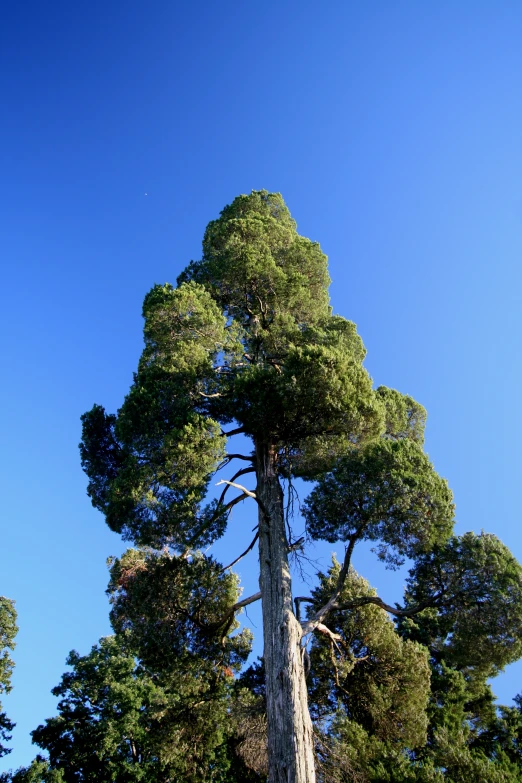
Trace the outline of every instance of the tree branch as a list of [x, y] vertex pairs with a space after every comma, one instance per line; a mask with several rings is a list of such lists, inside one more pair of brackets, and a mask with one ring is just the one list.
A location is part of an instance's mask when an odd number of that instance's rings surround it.
[[260, 591], [258, 593], [254, 594], [248, 598], [242, 600], [238, 602], [232, 607], [230, 611], [235, 611], [259, 600], [263, 597]]
[[[205, 530], [207, 530], [221, 514], [226, 513], [235, 505], [248, 496], [244, 494], [235, 498], [223, 507], [224, 503], [224, 499], [229, 486], [227, 486], [223, 491], [218, 501], [218, 508], [216, 512], [197, 532], [190, 540], [182, 556], [185, 558], [193, 545]], [[233, 477], [233, 479], [250, 472], [255, 472], [255, 468], [252, 467], [248, 468], [244, 468], [237, 472]]]
[[[231, 483], [241, 476], [250, 473], [255, 472], [255, 468], [251, 467], [241, 469], [234, 474], [230, 482], [222, 480], [216, 484], [216, 486], [223, 483], [227, 484], [222, 493], [218, 501], [218, 505], [221, 505], [223, 503], [225, 495], [229, 488], [229, 486], [238, 486]], [[242, 486], [238, 488], [243, 489]]]
[[299, 597], [299, 596], [294, 598], [296, 619], [300, 622], [301, 622], [300, 617], [300, 603], [303, 602], [313, 603], [313, 599], [310, 597]]
[[[223, 479], [219, 482], [217, 482], [216, 486], [224, 483], [229, 486], [232, 486], [240, 490], [250, 497], [255, 500], [263, 512], [266, 518], [269, 519], [269, 515], [265, 507], [255, 493], [238, 484], [233, 481], [228, 481]], [[244, 473], [245, 472], [251, 472], [252, 469], [245, 469]], [[226, 491], [226, 487], [222, 494], [222, 497]]]
[[258, 500], [255, 493], [247, 489], [241, 485], [232, 481], [222, 479], [215, 485], [218, 486], [224, 484], [234, 487], [237, 489], [241, 490], [244, 494], [249, 496], [257, 501]]
[[343, 590], [349, 570], [352, 555], [354, 547], [363, 529], [361, 526], [348, 540], [348, 545], [345, 549], [345, 555], [342, 567], [337, 580], [335, 590], [325, 605], [315, 613], [312, 619], [307, 622], [303, 627], [303, 636], [312, 632], [319, 623], [320, 625], [332, 609], [336, 607], [336, 603]]
[[290, 553], [302, 548], [304, 541], [304, 537], [300, 537], [300, 538], [293, 542], [289, 544], [288, 548], [288, 552]]
[[247, 461], [253, 464], [255, 457], [253, 456], [247, 456], [237, 453], [232, 454], [227, 454], [222, 461], [217, 467], [216, 472], [222, 469], [235, 459], [244, 460], [242, 461]]
[[[407, 609], [402, 609], [389, 605], [377, 596], [365, 596], [343, 603], [337, 602], [340, 596], [348, 575], [351, 557], [356, 542], [363, 529], [359, 528], [354, 535], [350, 537], [348, 546], [346, 547], [343, 565], [339, 574], [334, 592], [325, 605], [319, 609], [311, 619], [302, 625], [303, 631], [303, 637], [311, 633], [319, 627], [327, 615], [333, 610], [341, 611], [360, 607], [371, 604], [376, 605], [391, 614], [398, 617], [408, 617], [413, 616], [427, 608], [439, 605], [443, 596], [442, 592], [434, 596], [431, 600], [422, 602]], [[294, 601], [296, 608], [296, 617], [300, 622], [300, 602], [314, 603], [312, 599], [307, 597], [296, 597]]]
[[319, 623], [315, 626], [314, 630], [319, 632], [327, 636], [330, 640], [330, 641], [334, 643], [337, 648], [338, 646], [338, 642], [343, 642], [341, 635], [333, 632], [325, 625], [323, 623]]
[[245, 432], [246, 431], [244, 427], [239, 427], [237, 428], [232, 430], [228, 432], [221, 431], [221, 435], [223, 436], [230, 437], [237, 434], [241, 434]]
[[206, 627], [209, 632], [214, 632], [226, 624], [225, 635], [228, 631], [230, 624], [238, 610], [255, 602], [261, 599], [262, 595], [261, 592], [259, 592], [247, 598], [237, 602], [231, 607], [227, 611], [218, 621], [208, 624]]
[[255, 537], [247, 549], [238, 557], [228, 565], [226, 567], [222, 568], [221, 572], [225, 571], [232, 567], [244, 557], [252, 550], [255, 544], [259, 537], [259, 533], [256, 533]]
[[234, 498], [225, 505], [224, 511], [228, 511], [232, 509], [236, 504], [244, 500], [248, 497], [245, 493], [242, 493]]
[[391, 614], [398, 617], [409, 617], [417, 614], [427, 608], [435, 607], [439, 604], [436, 596], [430, 601], [425, 601], [407, 609], [401, 609], [396, 606], [394, 607], [385, 603], [382, 599], [377, 596], [365, 596], [345, 603], [336, 605], [335, 609], [340, 611], [357, 608], [367, 605], [372, 604], [381, 608]]
[[[434, 596], [432, 600], [428, 601], [424, 601], [414, 606], [407, 609], [401, 609], [397, 606], [393, 607], [385, 602], [377, 596], [364, 596], [344, 603], [339, 603], [335, 602], [331, 605], [329, 610], [344, 611], [352, 609], [356, 609], [368, 605], [375, 605], [387, 612], [398, 617], [409, 617], [414, 616], [427, 608], [439, 606], [439, 600], [441, 596]], [[302, 625], [303, 631], [303, 637], [318, 629], [321, 632], [326, 633], [324, 624], [317, 620], [317, 613], [312, 620]], [[296, 597], [294, 601], [296, 605], [296, 616], [300, 622], [300, 612], [299, 608], [300, 602], [304, 602], [313, 603], [313, 599], [308, 597]]]

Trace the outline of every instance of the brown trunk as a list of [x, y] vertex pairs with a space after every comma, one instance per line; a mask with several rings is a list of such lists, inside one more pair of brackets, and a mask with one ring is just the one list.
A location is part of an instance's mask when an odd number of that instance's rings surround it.
[[312, 726], [308, 708], [307, 693], [301, 646], [301, 628], [294, 614], [288, 556], [288, 544], [285, 527], [282, 489], [276, 471], [275, 450], [266, 444], [256, 443], [257, 469], [257, 496], [260, 502], [259, 516], [260, 587], [262, 596], [268, 730], [269, 783], [315, 783], [315, 773]]

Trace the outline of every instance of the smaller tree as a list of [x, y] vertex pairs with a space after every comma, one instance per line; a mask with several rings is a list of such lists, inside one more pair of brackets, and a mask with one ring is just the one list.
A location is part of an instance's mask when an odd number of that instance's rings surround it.
[[[14, 665], [10, 653], [15, 647], [14, 639], [18, 630], [16, 622], [17, 616], [13, 601], [0, 595], [0, 695], [11, 692], [11, 678]], [[9, 741], [15, 724], [8, 718], [0, 702], [0, 757], [12, 752], [4, 743]]]
[[[311, 646], [310, 695], [311, 711], [316, 724], [330, 726], [332, 720], [340, 715], [360, 725], [368, 734], [385, 742], [411, 748], [426, 742], [427, 720], [426, 709], [429, 695], [430, 675], [427, 650], [423, 646], [401, 638], [393, 623], [381, 609], [371, 604], [361, 606], [349, 612], [331, 611], [328, 623], [329, 633], [315, 634]], [[368, 582], [351, 569], [339, 599], [346, 602], [363, 597], [376, 595]], [[320, 574], [320, 585], [312, 594], [315, 602], [309, 613], [323, 605], [337, 582], [341, 566], [335, 559], [329, 574]]]
[[63, 675], [61, 683], [52, 692], [60, 698], [57, 716], [49, 719], [32, 732], [33, 741], [49, 754], [50, 769], [62, 774], [65, 783], [128, 783], [146, 781], [157, 783], [170, 783], [175, 780], [198, 781], [220, 781], [228, 765], [224, 743], [227, 704], [226, 682], [219, 692], [214, 691], [203, 705], [195, 702], [195, 694], [205, 689], [195, 671], [173, 682], [170, 678], [148, 672], [135, 658], [122, 636], [104, 637], [86, 657], [72, 651], [66, 662], [73, 670]]
[[127, 783], [151, 781], [161, 783], [182, 780], [188, 783], [226, 783], [230, 766], [242, 767], [233, 754], [230, 709], [234, 678], [249, 654], [251, 638], [249, 632], [230, 634], [237, 629], [238, 593], [237, 579], [213, 560], [200, 555], [185, 559], [147, 550], [128, 550], [121, 558], [112, 560], [109, 590], [113, 606], [111, 616], [117, 635], [101, 639], [86, 657], [71, 651], [66, 663], [72, 667], [52, 693], [60, 698], [58, 714], [32, 732], [33, 741], [49, 754], [49, 768], [38, 758], [31, 767], [15, 774], [39, 776], [33, 779], [44, 781], [50, 772], [63, 775], [64, 783]]
[[54, 770], [50, 767], [48, 760], [43, 757], [38, 755], [28, 767], [21, 767], [17, 770], [13, 772], [3, 773], [0, 777], [0, 783], [64, 783], [64, 779], [62, 771]]

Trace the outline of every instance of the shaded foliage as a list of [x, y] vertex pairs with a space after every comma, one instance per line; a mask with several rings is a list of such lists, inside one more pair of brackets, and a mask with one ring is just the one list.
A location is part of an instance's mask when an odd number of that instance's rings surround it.
[[[336, 637], [317, 633], [312, 642], [310, 654], [311, 661], [310, 692], [312, 713], [316, 721], [329, 723], [336, 716], [342, 715], [361, 726], [368, 734], [392, 745], [412, 748], [425, 742], [427, 726], [426, 708], [429, 694], [430, 676], [427, 650], [420, 645], [402, 639], [385, 613], [377, 606], [367, 605], [346, 612], [334, 611], [329, 615], [328, 628]], [[320, 586], [313, 591], [314, 603], [311, 610], [324, 604], [338, 578], [340, 565], [336, 561], [328, 573], [320, 575]], [[342, 601], [375, 594], [366, 580], [351, 570], [341, 596]]]
[[111, 621], [116, 632], [127, 632], [128, 644], [132, 644], [138, 656], [146, 665], [162, 671], [172, 670], [178, 673], [195, 664], [217, 670], [229, 669], [238, 670], [250, 652], [251, 636], [247, 630], [235, 635], [230, 635], [238, 626], [233, 608], [239, 596], [238, 579], [234, 574], [224, 572], [220, 564], [211, 558], [199, 554], [189, 559], [139, 550], [128, 550], [122, 557], [113, 561], [108, 591], [111, 597]]

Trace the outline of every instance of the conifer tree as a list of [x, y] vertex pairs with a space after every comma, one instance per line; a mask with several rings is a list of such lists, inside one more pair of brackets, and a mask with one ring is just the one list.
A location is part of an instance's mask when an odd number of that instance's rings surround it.
[[[314, 744], [305, 677], [307, 644], [312, 634], [335, 635], [326, 623], [332, 612], [348, 611], [371, 604], [406, 618], [433, 606], [442, 606], [454, 589], [428, 585], [417, 601], [398, 610], [373, 594], [347, 600], [344, 591], [354, 548], [360, 540], [374, 541], [380, 558], [393, 568], [408, 558], [425, 558], [450, 538], [453, 521], [452, 495], [422, 450], [425, 410], [409, 397], [384, 387], [375, 390], [363, 364], [365, 349], [353, 323], [333, 314], [329, 305], [327, 262], [318, 244], [300, 236], [280, 195], [258, 190], [235, 199], [205, 230], [202, 259], [188, 265], [176, 284], [155, 285], [146, 297], [143, 308], [145, 346], [131, 390], [117, 414], [107, 414], [99, 404], [83, 416], [82, 464], [89, 477], [89, 491], [93, 504], [104, 513], [109, 527], [140, 546], [166, 551], [173, 564], [160, 571], [182, 581], [192, 567], [207, 566], [197, 553], [224, 534], [232, 507], [248, 498], [258, 507], [258, 525], [254, 540], [259, 552], [259, 592], [241, 601], [231, 599], [218, 618], [212, 610], [205, 618], [205, 596], [212, 603], [212, 588], [202, 592], [200, 604], [189, 607], [196, 637], [226, 636], [236, 612], [253, 601], [262, 599], [270, 783], [311, 783], [315, 782]], [[287, 539], [281, 481], [298, 477], [318, 482], [309, 499], [305, 514], [310, 538], [345, 542], [345, 555], [321, 607], [316, 606], [314, 596], [293, 596], [288, 556], [293, 543]], [[134, 603], [115, 597], [115, 613], [140, 635]], [[219, 499], [207, 501], [209, 482], [222, 475], [224, 489]], [[239, 480], [246, 474], [256, 475], [255, 492], [245, 488]], [[233, 445], [239, 433], [251, 443], [245, 451]], [[300, 606], [307, 601], [314, 609], [301, 621]], [[486, 577], [495, 580], [495, 568]]]
[[[191, 783], [224, 783], [229, 763], [227, 747], [227, 714], [233, 670], [221, 664], [210, 666], [209, 662], [189, 655], [180, 656], [176, 669], [166, 666], [159, 672], [136, 660], [127, 633], [101, 639], [85, 657], [71, 651], [66, 662], [71, 669], [63, 675], [61, 683], [52, 691], [59, 698], [58, 715], [47, 720], [32, 732], [33, 741], [49, 754], [49, 768], [42, 771], [62, 775], [64, 783], [111, 783], [118, 780], [127, 783], [170, 783], [181, 780]], [[228, 661], [237, 670], [237, 661]]]

